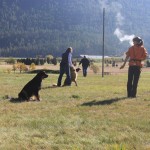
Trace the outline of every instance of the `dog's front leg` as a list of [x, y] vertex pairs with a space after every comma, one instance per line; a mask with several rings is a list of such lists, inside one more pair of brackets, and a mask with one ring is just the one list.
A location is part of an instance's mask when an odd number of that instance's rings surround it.
[[37, 101], [40, 101], [40, 98], [39, 91], [36, 91], [34, 94], [36, 98]]
[[40, 96], [38, 93], [37, 100], [40, 101], [41, 101]]
[[78, 86], [76, 81], [74, 81], [76, 86]]
[[41, 100], [40, 97], [39, 93], [37, 93], [37, 101], [40, 101]]

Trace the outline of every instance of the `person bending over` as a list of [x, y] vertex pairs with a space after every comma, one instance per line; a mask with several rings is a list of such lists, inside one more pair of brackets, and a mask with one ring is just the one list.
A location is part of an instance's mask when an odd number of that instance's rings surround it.
[[71, 80], [70, 67], [73, 67], [72, 60], [72, 54], [73, 50], [72, 47], [71, 47], [67, 48], [67, 49], [62, 55], [62, 59], [60, 63], [60, 71], [57, 83], [57, 86], [61, 86], [61, 85], [62, 78], [65, 72], [66, 75], [66, 84], [67, 82], [66, 86], [70, 86], [71, 84]]

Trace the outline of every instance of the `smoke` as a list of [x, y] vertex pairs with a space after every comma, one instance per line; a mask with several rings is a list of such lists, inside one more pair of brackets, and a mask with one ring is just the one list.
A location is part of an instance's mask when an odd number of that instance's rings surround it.
[[119, 11], [118, 13], [117, 11], [116, 18], [116, 24], [117, 26], [122, 25], [123, 25], [124, 18]]
[[120, 28], [116, 28], [114, 32], [114, 33], [120, 41], [120, 42], [129, 41], [129, 42], [131, 46], [133, 44], [132, 39], [136, 36], [134, 34], [130, 35], [128, 35], [124, 34], [124, 31], [119, 29]]
[[125, 19], [121, 12], [122, 8], [122, 5], [118, 2], [108, 2], [108, 0], [100, 0], [101, 9], [105, 8], [108, 13], [110, 13], [114, 14], [115, 18], [116, 25], [116, 29], [114, 31], [114, 35], [116, 35], [120, 42], [128, 41], [131, 46], [132, 44], [132, 40], [135, 35], [133, 34], [129, 35], [125, 34], [125, 32], [124, 31], [120, 29], [124, 25], [124, 21]]

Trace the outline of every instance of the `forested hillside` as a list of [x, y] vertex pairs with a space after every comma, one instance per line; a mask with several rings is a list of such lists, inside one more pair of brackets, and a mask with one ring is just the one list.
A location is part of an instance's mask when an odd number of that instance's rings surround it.
[[105, 55], [120, 55], [130, 46], [129, 42], [133, 37], [135, 35], [139, 35], [144, 39], [146, 48], [150, 49], [149, 41], [150, 21], [150, 13], [149, 9], [150, 5], [150, 0], [105, 0], [58, 0], [0, 0], [0, 56], [3, 57], [9, 56], [16, 57], [35, 57], [38, 55], [44, 57], [49, 54], [56, 56], [60, 56], [61, 54], [67, 47], [72, 46], [74, 50], [74, 55], [77, 56], [81, 54], [101, 55], [102, 51], [103, 23], [103, 8], [105, 8]]

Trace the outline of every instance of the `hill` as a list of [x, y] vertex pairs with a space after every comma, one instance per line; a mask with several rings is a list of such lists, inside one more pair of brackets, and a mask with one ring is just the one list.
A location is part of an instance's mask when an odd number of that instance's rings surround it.
[[0, 3], [0, 57], [7, 57], [11, 56], [16, 57], [36, 57], [37, 55], [44, 56], [50, 54], [56, 56], [60, 56], [61, 54], [67, 47], [72, 46], [74, 49], [74, 55], [77, 56], [80, 54], [101, 55], [102, 51], [103, 23], [103, 8], [105, 8], [105, 51], [106, 55], [120, 55], [130, 46], [129, 42], [133, 37], [135, 35], [139, 35], [144, 39], [146, 48], [149, 49], [149, 31], [150, 15], [149, 8], [150, 0], [139, 1], [141, 0], [114, 0], [116, 1], [108, 0], [104, 1], [100, 0], [82, 0], [78, 1], [74, 0], [69, 1], [67, 0], [54, 0], [6, 0], [1, 0]]

